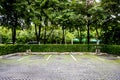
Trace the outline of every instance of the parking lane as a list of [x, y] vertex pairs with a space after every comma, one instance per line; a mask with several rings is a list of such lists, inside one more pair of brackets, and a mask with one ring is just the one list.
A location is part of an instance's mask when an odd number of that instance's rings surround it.
[[[111, 63], [107, 63], [109, 62], [105, 59], [105, 61], [100, 60], [101, 58], [101, 57], [93, 55], [83, 55], [69, 54], [67, 55], [35, 55], [21, 56], [21, 58], [15, 58], [5, 59], [8, 61], [17, 60], [19, 60], [15, 62], [19, 64], [11, 63], [7, 63], [6, 65], [0, 66], [0, 80], [15, 80], [13, 79], [20, 80], [55, 80], [119, 80], [120, 78], [120, 68], [119, 70], [120, 65]], [[75, 61], [76, 59], [78, 61]], [[1, 62], [0, 65], [2, 65]], [[75, 60], [74, 59], [75, 57]]]
[[48, 61], [52, 55], [49, 55], [46, 60]]
[[24, 56], [26, 57], [22, 57], [18, 59], [17, 60], [17, 61], [21, 61], [29, 57], [30, 56]]
[[74, 61], [78, 61], [77, 60], [71, 53], [70, 55], [73, 59]]

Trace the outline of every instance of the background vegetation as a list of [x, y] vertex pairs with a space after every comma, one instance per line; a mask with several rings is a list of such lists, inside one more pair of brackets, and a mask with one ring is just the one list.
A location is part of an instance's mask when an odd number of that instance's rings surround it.
[[79, 39], [79, 43], [85, 43], [89, 44], [91, 39], [101, 40], [103, 44], [120, 44], [120, 36], [119, 38], [120, 32], [120, 1], [118, 0], [101, 0], [98, 2], [95, 0], [26, 0], [1, 0], [0, 3], [0, 34], [0, 38], [2, 43], [11, 43], [15, 44], [16, 43], [20, 44], [27, 43], [31, 41], [36, 41], [36, 43], [45, 43], [43, 44], [50, 43], [59, 43], [57, 44], [63, 43], [63, 44], [67, 43], [71, 43], [71, 40], [77, 38]]
[[[110, 53], [114, 54], [118, 54], [120, 53], [119, 49], [120, 39], [120, 0], [0, 0], [0, 43], [5, 45], [0, 45], [0, 53], [3, 54], [11, 53], [15, 52], [24, 51], [29, 48], [33, 51], [59, 51], [57, 52], [66, 51], [94, 51], [94, 46], [92, 45], [80, 45], [83, 44], [91, 44], [95, 43], [100, 40], [101, 44], [108, 44], [110, 45], [105, 45], [101, 47], [101, 51]], [[40, 45], [26, 45], [28, 44], [42, 44]], [[69, 45], [58, 45], [59, 44], [69, 44]], [[7, 44], [16, 44], [14, 45], [6, 45]], [[77, 45], [70, 45], [71, 44], [73, 44], [73, 43]], [[50, 44], [48, 45], [42, 45], [44, 44]], [[57, 44], [55, 45], [49, 45], [51, 44]], [[109, 44], [114, 44], [113, 46]]]

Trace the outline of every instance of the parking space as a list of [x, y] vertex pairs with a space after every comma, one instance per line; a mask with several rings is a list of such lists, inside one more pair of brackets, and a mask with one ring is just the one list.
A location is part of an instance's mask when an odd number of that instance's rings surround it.
[[33, 55], [19, 56], [21, 55], [15, 56], [7, 57], [0, 59], [0, 80], [120, 80], [120, 61], [117, 57], [111, 56], [101, 56], [91, 55], [69, 54], [65, 55], [61, 54], [58, 55], [48, 54], [40, 55]]

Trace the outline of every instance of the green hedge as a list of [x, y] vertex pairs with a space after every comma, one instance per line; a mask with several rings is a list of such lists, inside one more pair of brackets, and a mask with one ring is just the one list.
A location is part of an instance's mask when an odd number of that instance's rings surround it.
[[109, 54], [120, 55], [120, 45], [103, 45], [101, 51], [101, 52], [105, 52]]
[[94, 52], [95, 50], [95, 46], [93, 45], [84, 45], [78, 44], [70, 45], [72, 44], [64, 45], [60, 44], [62, 45], [59, 44], [48, 44], [42, 45], [44, 44], [39, 45], [35, 45], [31, 44], [33, 45], [0, 45], [0, 55], [3, 55], [11, 53], [20, 52], [24, 52], [28, 49], [31, 49], [32, 52]]
[[16, 46], [14, 45], [0, 45], [0, 55], [5, 55], [5, 54], [17, 52]]
[[[27, 44], [25, 45], [0, 45], [0, 55], [4, 55], [12, 53], [20, 52], [24, 52], [28, 49], [31, 49], [32, 52], [95, 52], [96, 45], [90, 45], [76, 44], [73, 45], [69, 44], [65, 45], [61, 44], [62, 45], [58, 44], [47, 44], [43, 45], [43, 44], [38, 45], [36, 44], [37, 45], [30, 44], [32, 45], [27, 45]], [[120, 45], [101, 45], [99, 46], [101, 50], [101, 52], [103, 52], [113, 54], [120, 55]]]
[[[34, 51], [41, 52], [90, 52], [94, 51], [93, 45], [88, 45], [90, 46], [86, 45], [30, 45], [30, 49], [34, 52]], [[89, 51], [88, 49], [89, 46]]]

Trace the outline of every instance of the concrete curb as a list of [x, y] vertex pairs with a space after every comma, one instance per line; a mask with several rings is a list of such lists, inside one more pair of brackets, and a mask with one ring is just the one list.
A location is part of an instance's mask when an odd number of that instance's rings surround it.
[[[80, 54], [78, 55], [86, 54], [86, 52], [32, 52], [33, 55], [41, 54], [45, 55], [44, 54], [48, 55], [47, 54], [60, 55], [61, 55], [74, 54]], [[94, 53], [93, 52], [93, 54], [94, 54]]]
[[97, 54], [94, 52], [28, 52], [30, 53], [24, 52], [17, 52], [19, 53], [14, 53], [6, 55], [0, 56], [0, 59], [9, 57], [14, 56], [19, 56], [32, 55], [46, 55], [50, 54], [57, 55], [65, 55], [72, 54], [75, 55], [73, 54], [77, 55], [81, 55], [88, 54], [93, 55], [104, 56], [109, 55], [107, 53], [103, 53]]
[[14, 53], [6, 55], [4, 55], [0, 56], [0, 60], [1, 59], [13, 56], [25, 56], [30, 55], [25, 52], [17, 52], [19, 53]]
[[11, 54], [0, 56], [0, 59], [9, 57], [18, 55], [18, 53], [14, 53], [12, 54]]

